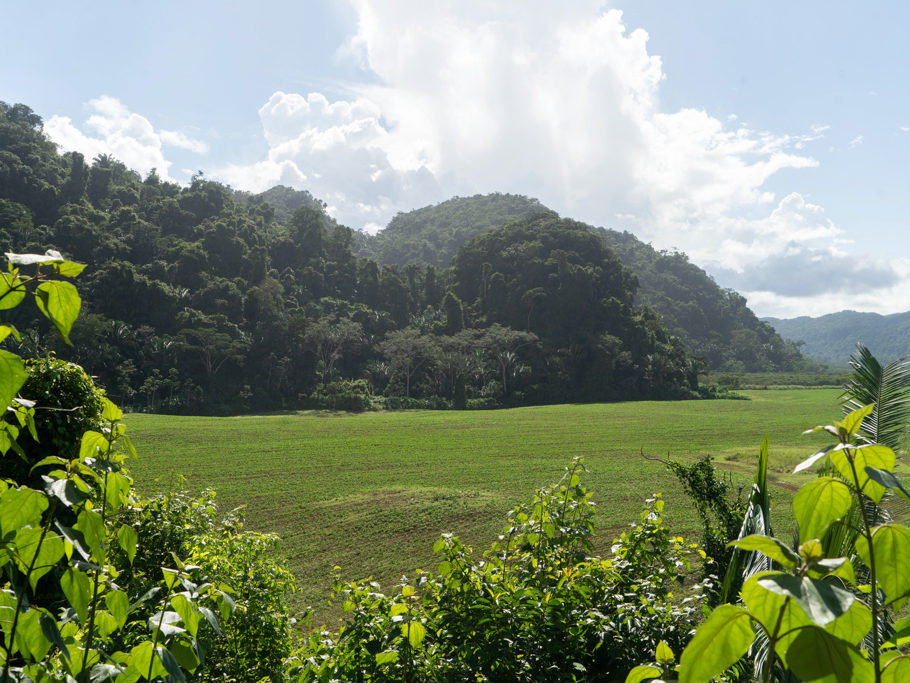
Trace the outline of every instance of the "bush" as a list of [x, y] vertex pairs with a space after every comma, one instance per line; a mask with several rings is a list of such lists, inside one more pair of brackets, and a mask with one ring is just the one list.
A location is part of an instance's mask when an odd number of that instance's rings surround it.
[[320, 385], [311, 393], [307, 400], [308, 407], [315, 409], [332, 410], [352, 412], [362, 412], [373, 407], [373, 400], [367, 380], [359, 379], [352, 381], [346, 380], [334, 381], [324, 386]]
[[690, 600], [679, 602], [671, 593], [681, 585], [693, 547], [670, 535], [661, 522], [662, 500], [651, 499], [636, 526], [616, 540], [607, 558], [591, 557], [593, 503], [580, 481], [581, 461], [577, 461], [560, 484], [539, 491], [530, 504], [510, 511], [508, 527], [482, 558], [477, 558], [454, 536], [444, 535], [434, 548], [440, 560], [437, 575], [419, 574], [392, 595], [385, 595], [374, 582], [335, 583], [335, 597], [341, 601], [349, 618], [338, 632], [313, 631], [292, 660], [291, 676], [294, 681], [371, 680], [612, 680], [623, 674], [644, 655], [649, 657], [661, 639], [680, 649], [687, 641], [706, 597], [705, 584], [697, 585]]
[[68, 460], [78, 457], [82, 435], [87, 431], [100, 429], [105, 394], [79, 365], [50, 357], [28, 360], [25, 365], [28, 376], [19, 393], [35, 403], [34, 424], [36, 440], [28, 430], [21, 431], [17, 440], [22, 452], [19, 458], [10, 456], [0, 459], [0, 477], [11, 479], [21, 484], [41, 485], [40, 475], [29, 473], [33, 465], [49, 456], [58, 456]]

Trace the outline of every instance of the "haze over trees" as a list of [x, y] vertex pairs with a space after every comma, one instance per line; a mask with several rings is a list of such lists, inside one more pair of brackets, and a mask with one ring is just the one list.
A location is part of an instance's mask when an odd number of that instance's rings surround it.
[[854, 350], [857, 342], [861, 342], [885, 363], [910, 355], [910, 312], [885, 315], [869, 312], [842, 311], [813, 318], [805, 316], [789, 319], [765, 318], [767, 322], [775, 328], [779, 334], [790, 340], [801, 343], [801, 351], [814, 359], [844, 367]]
[[592, 401], [696, 396], [698, 371], [705, 365], [730, 369], [779, 369], [801, 363], [800, 355], [750, 314], [740, 296], [722, 290], [681, 255], [657, 253], [633, 238], [561, 218], [529, 198], [505, 195], [458, 199], [397, 217], [374, 239], [337, 224], [311, 194], [278, 187], [258, 195], [236, 192], [197, 173], [186, 188], [163, 180], [153, 171], [145, 179], [107, 155], [88, 161], [77, 153], [60, 154], [42, 131], [42, 120], [25, 105], [0, 105], [0, 240], [9, 252], [60, 250], [68, 258], [88, 264], [81, 285], [85, 308], [71, 334], [76, 346], [66, 347], [31, 313], [16, 313], [24, 352], [54, 351], [85, 366], [124, 407], [161, 412], [230, 412], [304, 406], [363, 409], [375, 395], [389, 398], [388, 404], [475, 407], [579, 400]]

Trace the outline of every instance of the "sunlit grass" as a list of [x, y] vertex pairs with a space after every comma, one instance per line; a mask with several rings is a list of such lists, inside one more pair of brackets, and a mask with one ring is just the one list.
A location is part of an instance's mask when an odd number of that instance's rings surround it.
[[486, 548], [503, 526], [507, 509], [530, 497], [535, 489], [558, 480], [574, 456], [584, 456], [589, 472], [585, 480], [598, 505], [598, 546], [606, 548], [617, 533], [637, 519], [646, 498], [659, 491], [667, 498], [666, 517], [673, 530], [697, 540], [698, 526], [685, 495], [660, 460], [669, 457], [690, 460], [710, 453], [743, 486], [751, 478], [762, 438], [771, 437], [771, 476], [779, 481], [776, 509], [785, 513], [797, 481], [790, 473], [794, 465], [826, 441], [824, 436], [800, 436], [803, 429], [837, 418], [836, 389], [748, 392], [749, 401], [647, 402], [533, 407], [498, 411], [426, 411], [350, 414], [297, 413], [226, 418], [181, 417], [132, 414], [126, 421], [141, 456], [131, 468], [140, 492], [151, 494], [172, 489], [216, 489], [222, 510], [246, 505], [248, 529], [276, 532], [300, 584], [299, 605], [323, 606], [329, 591], [331, 567], [338, 564], [348, 579], [372, 575], [386, 586], [414, 568], [434, 569], [432, 545], [442, 531], [454, 532], [477, 550]]

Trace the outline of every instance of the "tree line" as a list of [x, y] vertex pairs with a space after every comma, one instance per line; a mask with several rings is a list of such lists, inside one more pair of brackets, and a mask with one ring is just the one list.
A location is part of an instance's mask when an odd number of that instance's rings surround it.
[[384, 398], [388, 406], [485, 407], [564, 401], [681, 398], [697, 395], [698, 365], [652, 310], [636, 304], [637, 279], [590, 228], [543, 209], [468, 241], [448, 266], [382, 264], [354, 254], [362, 237], [329, 218], [322, 203], [307, 194], [275, 190], [260, 196], [239, 193], [198, 173], [186, 187], [164, 180], [154, 170], [144, 178], [105, 154], [88, 163], [79, 152], [61, 154], [43, 132], [41, 119], [24, 105], [1, 105], [0, 110], [0, 240], [10, 252], [60, 250], [66, 258], [88, 264], [82, 278], [84, 310], [72, 332], [73, 348], [49, 333], [48, 323], [29, 312], [11, 312], [23, 334], [20, 350], [31, 356], [51, 351], [85, 366], [120, 404], [140, 411], [221, 413], [307, 406], [360, 409]]

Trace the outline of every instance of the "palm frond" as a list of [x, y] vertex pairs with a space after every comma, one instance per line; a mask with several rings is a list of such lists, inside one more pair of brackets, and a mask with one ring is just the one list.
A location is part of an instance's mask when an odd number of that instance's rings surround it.
[[903, 446], [907, 437], [910, 420], [910, 359], [902, 358], [883, 367], [864, 344], [858, 343], [849, 363], [853, 371], [845, 378], [844, 390], [840, 398], [845, 414], [855, 409], [874, 403], [876, 409], [862, 421], [862, 432], [869, 441], [887, 446], [897, 451]]
[[[751, 489], [748, 505], [740, 532], [737, 540], [753, 534], [773, 536], [770, 516], [771, 498], [767, 477], [769, 440], [766, 436], [760, 449], [755, 479]], [[764, 555], [756, 551], [745, 551], [740, 548], [735, 548], [720, 587], [719, 603], [723, 604], [727, 602], [735, 603], [743, 583], [754, 574], [771, 568], [770, 560]]]

